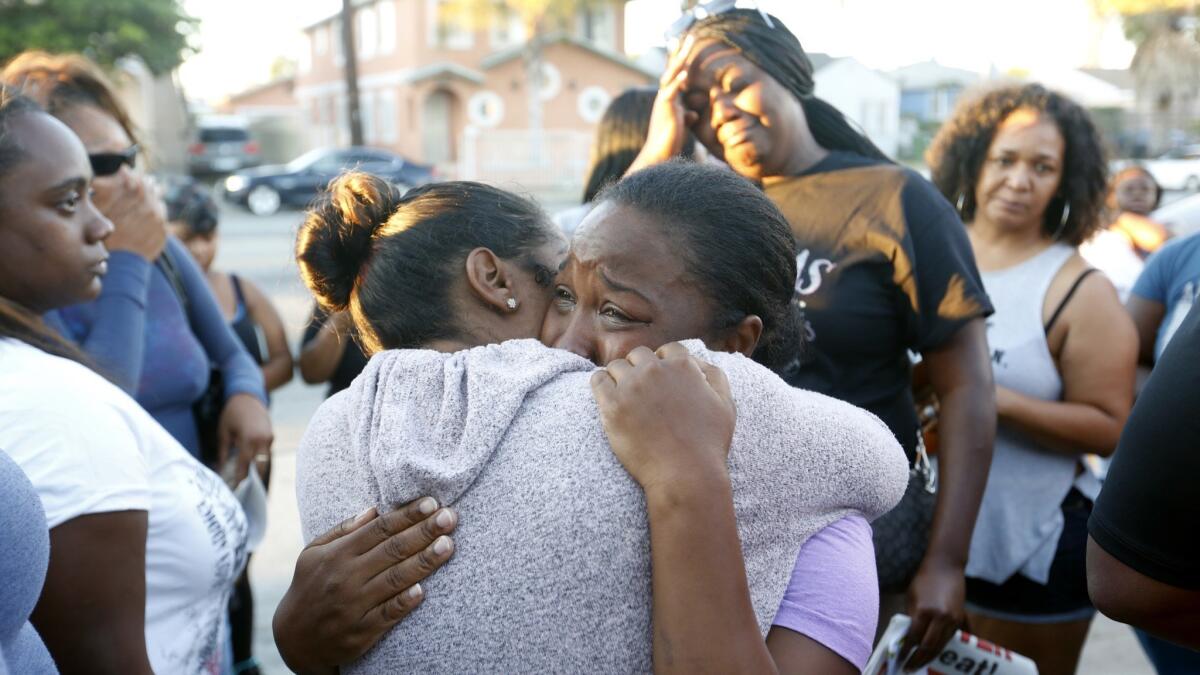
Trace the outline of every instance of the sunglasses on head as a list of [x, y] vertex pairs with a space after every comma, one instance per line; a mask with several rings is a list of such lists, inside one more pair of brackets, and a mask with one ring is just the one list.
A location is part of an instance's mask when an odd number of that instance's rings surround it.
[[738, 0], [710, 0], [706, 2], [701, 2], [692, 8], [687, 10], [677, 19], [673, 22], [666, 32], [665, 36], [672, 53], [676, 50], [682, 37], [697, 21], [734, 10], [741, 4], [759, 12], [768, 27], [773, 29], [774, 25], [769, 15], [754, 2], [738, 2]]
[[89, 159], [95, 177], [111, 176], [119, 171], [122, 164], [128, 165], [131, 169], [135, 167], [135, 163], [138, 152], [138, 146], [134, 145], [124, 151], [105, 153], [89, 154]]

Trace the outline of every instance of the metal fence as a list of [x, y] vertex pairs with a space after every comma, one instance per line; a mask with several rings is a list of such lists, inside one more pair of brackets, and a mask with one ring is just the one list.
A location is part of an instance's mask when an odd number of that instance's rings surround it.
[[565, 202], [578, 199], [588, 166], [592, 133], [573, 130], [545, 130], [536, 135], [528, 129], [508, 130], [475, 129], [470, 127], [463, 132], [458, 165], [458, 178], [465, 180], [480, 180], [530, 193], [544, 200]]

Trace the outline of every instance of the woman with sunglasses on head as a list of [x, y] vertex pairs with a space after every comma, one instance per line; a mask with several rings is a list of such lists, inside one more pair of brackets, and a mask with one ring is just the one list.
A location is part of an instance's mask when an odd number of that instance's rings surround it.
[[1101, 485], [1083, 460], [1085, 454], [1112, 455], [1132, 405], [1138, 339], [1111, 283], [1080, 256], [1077, 247], [1100, 228], [1107, 173], [1101, 139], [1086, 110], [1068, 99], [1035, 84], [1002, 86], [962, 102], [934, 140], [927, 157], [934, 181], [944, 195], [957, 201], [996, 311], [987, 324], [996, 382], [998, 429], [994, 455], [967, 565], [967, 597], [971, 633], [1032, 658], [1043, 675], [1074, 674], [1094, 611], [1087, 591], [1085, 561], [1088, 516]]
[[[163, 201], [156, 188], [133, 166], [137, 145], [132, 122], [101, 71], [83, 56], [27, 52], [12, 59], [0, 74], [0, 80], [35, 99], [79, 136], [100, 175], [94, 183], [97, 205], [116, 227], [109, 279], [97, 300], [58, 310], [46, 318], [62, 333], [79, 344], [109, 376], [141, 404], [195, 456], [201, 457], [201, 435], [212, 439], [209, 450], [219, 465], [232, 448], [238, 452], [235, 477], [245, 477], [251, 458], [268, 459], [272, 434], [261, 373], [227, 325], [200, 270], [180, 242], [167, 236]], [[221, 372], [219, 419], [201, 430], [193, 406], [206, 396], [213, 368]]]
[[[354, 667], [362, 671], [586, 670], [604, 672], [727, 670], [736, 663], [831, 673], [859, 672], [870, 653], [876, 615], [869, 519], [889, 509], [903, 490], [906, 474], [901, 449], [879, 419], [840, 401], [792, 388], [773, 373], [792, 361], [791, 348], [803, 340], [799, 310], [793, 302], [794, 244], [782, 215], [752, 185], [722, 169], [678, 162], [639, 173], [604, 193], [582, 226], [566, 268], [555, 282], [566, 244], [542, 212], [525, 200], [475, 183], [443, 183], [398, 194], [382, 181], [358, 174], [341, 178], [302, 226], [296, 251], [307, 284], [331, 308], [349, 307], [365, 343], [378, 352], [350, 389], [328, 400], [314, 418], [298, 451], [298, 500], [307, 537], [326, 530], [350, 513], [428, 493], [460, 514], [452, 564], [397, 597], [385, 614], [400, 623]], [[297, 613], [318, 611], [344, 599], [327, 595], [282, 604], [275, 618], [277, 636], [293, 627]], [[424, 549], [389, 547], [364, 557], [411, 556], [409, 570], [420, 570], [425, 559], [444, 560], [449, 545]], [[725, 370], [726, 379], [668, 341], [700, 337], [691, 349]], [[390, 573], [348, 593], [374, 594], [392, 584]], [[607, 364], [611, 382], [598, 381], [593, 362]], [[736, 434], [730, 414], [729, 391], [737, 402]], [[327, 566], [325, 576], [340, 578], [345, 570]], [[285, 653], [297, 639], [283, 636]]]
[[[37, 493], [44, 515], [38, 527], [49, 528], [49, 561], [31, 620], [55, 660], [49, 670], [26, 661], [24, 672], [103, 673], [180, 673], [190, 675], [221, 673], [231, 665], [224, 657], [224, 614], [231, 587], [245, 560], [246, 521], [238, 502], [217, 476], [203, 467], [131, 397], [92, 369], [90, 359], [44, 323], [42, 316], [63, 307], [96, 299], [110, 259], [103, 242], [115, 229], [91, 201], [92, 173], [84, 147], [70, 129], [29, 100], [0, 89], [0, 383], [0, 446], [20, 467]], [[4, 556], [20, 555], [20, 536], [11, 551], [6, 531]], [[20, 576], [5, 583], [22, 583]]]
[[[788, 382], [862, 406], [882, 418], [913, 460], [920, 460], [920, 436], [911, 386], [910, 350], [921, 354], [940, 404], [937, 504], [921, 503], [927, 481], [916, 475], [897, 513], [876, 523], [875, 533], [883, 599], [882, 629], [893, 612], [906, 610], [915, 619], [905, 646], [918, 649], [908, 664], [921, 665], [933, 659], [963, 621], [964, 568], [976, 512], [984, 487], [994, 431], [994, 396], [983, 321], [991, 310], [962, 227], [951, 206], [918, 174], [894, 165], [837, 110], [814, 95], [813, 68], [797, 39], [778, 19], [755, 10], [733, 8], [733, 1], [703, 4], [707, 16], [686, 15], [674, 27], [682, 41], [664, 73], [647, 143], [632, 170], [665, 161], [679, 152], [690, 131], [714, 155], [744, 177], [759, 183], [788, 219], [799, 250], [796, 286], [805, 308], [811, 342], [798, 367], [787, 375]], [[927, 531], [908, 524], [933, 520]]]

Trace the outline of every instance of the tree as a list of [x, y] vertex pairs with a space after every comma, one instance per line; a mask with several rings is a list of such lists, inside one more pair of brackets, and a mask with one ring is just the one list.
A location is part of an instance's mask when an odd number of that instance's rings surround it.
[[0, 0], [0, 63], [28, 49], [40, 49], [53, 52], [81, 52], [103, 66], [110, 66], [123, 57], [139, 56], [155, 75], [172, 70], [194, 51], [188, 42], [198, 22], [183, 11], [180, 0]]
[[467, 26], [474, 30], [484, 29], [498, 22], [506, 22], [515, 16], [523, 26], [525, 38], [523, 58], [525, 67], [531, 154], [536, 163], [544, 162], [543, 111], [541, 97], [544, 49], [549, 39], [556, 34], [573, 32], [570, 26], [581, 11], [614, 5], [622, 5], [629, 0], [450, 0], [438, 7], [443, 14], [438, 19]]
[[1101, 15], [1120, 13], [1126, 35], [1137, 47], [1131, 67], [1136, 85], [1141, 112], [1146, 116], [1151, 136], [1148, 140], [1159, 149], [1174, 144], [1194, 126], [1195, 115], [1200, 109], [1200, 3], [1195, 0], [1092, 0], [1095, 11]]
[[1157, 11], [1166, 10], [1194, 9], [1197, 4], [1196, 0], [1092, 0], [1093, 7], [1100, 15], [1116, 13], [1126, 16], [1141, 14]]

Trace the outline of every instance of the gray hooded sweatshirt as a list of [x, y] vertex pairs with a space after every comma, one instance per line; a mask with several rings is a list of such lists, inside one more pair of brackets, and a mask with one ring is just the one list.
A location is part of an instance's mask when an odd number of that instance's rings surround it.
[[[651, 585], [648, 524], [643, 492], [611, 453], [589, 385], [592, 362], [533, 340], [518, 340], [449, 354], [423, 350], [397, 350], [377, 354], [349, 389], [327, 400], [313, 417], [299, 448], [297, 490], [306, 541], [371, 506], [386, 508], [427, 494], [460, 513], [455, 556], [424, 583], [426, 601], [348, 671], [443, 673], [623, 673], [651, 671]], [[726, 371], [737, 406], [737, 422], [728, 465], [752, 602], [760, 630], [766, 635], [786, 588], [801, 544], [817, 531], [854, 511], [874, 519], [897, 504], [908, 482], [905, 454], [886, 426], [870, 413], [835, 399], [791, 387], [770, 371], [740, 355], [709, 352], [692, 340], [689, 350]]]

